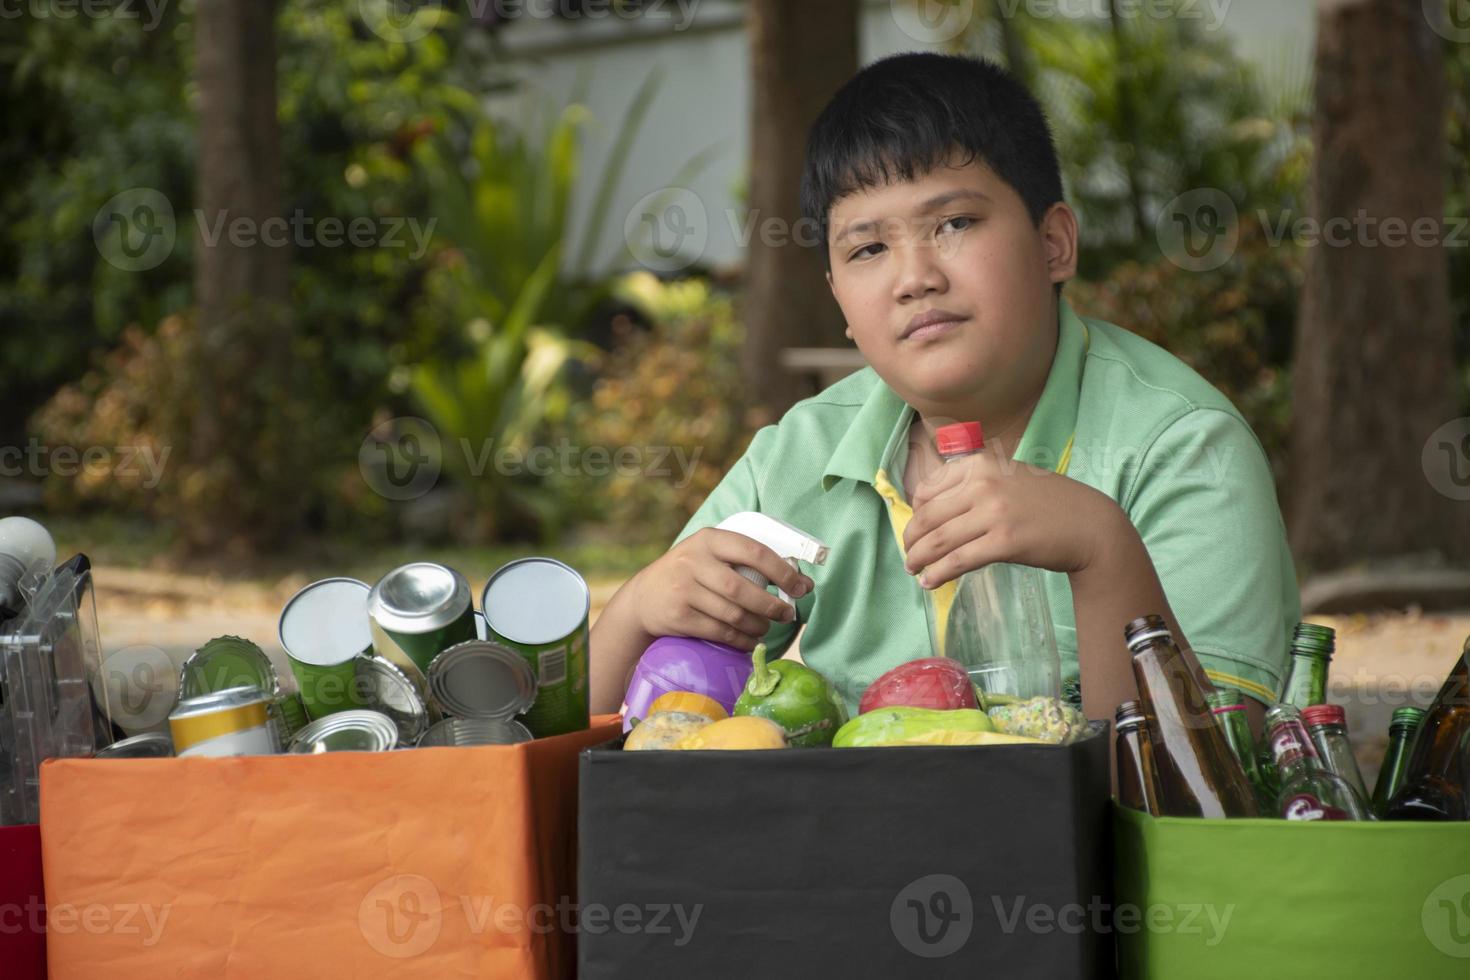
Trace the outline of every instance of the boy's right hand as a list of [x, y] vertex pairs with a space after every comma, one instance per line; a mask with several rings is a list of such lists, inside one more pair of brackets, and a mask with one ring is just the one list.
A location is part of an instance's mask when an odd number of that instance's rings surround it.
[[815, 584], [768, 547], [741, 534], [710, 527], [695, 532], [638, 573], [633, 582], [636, 589], [636, 607], [643, 629], [651, 636], [687, 636], [722, 643], [744, 650], [753, 650], [769, 630], [771, 621], [792, 622], [795, 616], [793, 607], [741, 576], [734, 567], [749, 566], [759, 572], [795, 599], [810, 592]]

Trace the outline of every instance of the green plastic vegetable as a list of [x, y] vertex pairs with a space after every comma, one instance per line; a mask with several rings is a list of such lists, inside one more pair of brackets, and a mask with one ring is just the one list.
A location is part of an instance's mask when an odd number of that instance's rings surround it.
[[820, 673], [795, 661], [779, 660], [767, 663], [765, 644], [758, 644], [753, 653], [754, 670], [734, 706], [733, 715], [762, 717], [775, 723], [786, 732], [788, 743], [794, 747], [814, 747], [830, 745], [834, 735], [846, 720], [845, 706], [833, 687]]
[[953, 709], [945, 710], [910, 707], [893, 707], [876, 709], [852, 719], [837, 732], [832, 743], [834, 747], [859, 747], [880, 746], [938, 731], [964, 731], [987, 732], [995, 728], [986, 713], [977, 709]]

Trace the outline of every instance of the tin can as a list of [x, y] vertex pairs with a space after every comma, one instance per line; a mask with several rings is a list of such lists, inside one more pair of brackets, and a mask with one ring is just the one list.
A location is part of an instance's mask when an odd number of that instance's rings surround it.
[[340, 577], [321, 580], [304, 587], [287, 602], [280, 617], [279, 637], [299, 686], [302, 703], [309, 718], [318, 719], [336, 711], [349, 710], [363, 706], [356, 683], [356, 658], [371, 648], [372, 638], [367, 610], [370, 587], [362, 581]]
[[470, 640], [443, 651], [431, 666], [428, 679], [431, 700], [444, 714], [452, 717], [494, 720], [509, 720], [530, 710], [536, 702], [538, 692], [535, 675], [526, 659], [513, 649], [492, 641]]
[[182, 701], [168, 718], [176, 756], [226, 756], [274, 754], [281, 751], [279, 733], [269, 714], [270, 696], [255, 687], [240, 687], [207, 694]]
[[513, 720], [446, 718], [426, 731], [417, 744], [417, 748], [516, 744], [531, 741], [534, 735], [522, 724]]
[[94, 759], [149, 758], [159, 758], [172, 757], [174, 753], [172, 742], [166, 734], [153, 732], [134, 736], [118, 741], [99, 750], [94, 755]]
[[256, 687], [272, 695], [279, 692], [279, 680], [273, 664], [261, 648], [250, 640], [235, 636], [219, 636], [208, 641], [185, 660], [180, 670], [178, 701], [237, 687]]
[[298, 732], [310, 722], [299, 693], [292, 692], [279, 695], [272, 702], [271, 715], [278, 727], [282, 744], [288, 744], [294, 736]]
[[387, 751], [395, 747], [399, 740], [399, 729], [388, 716], [372, 710], [354, 710], [335, 713], [313, 722], [295, 736], [288, 751], [294, 754], [317, 754], [339, 751], [363, 751], [374, 752]]
[[442, 651], [458, 643], [476, 638], [471, 589], [465, 578], [457, 571], [436, 563], [418, 562], [401, 566], [389, 572], [373, 586], [368, 601], [373, 649], [380, 656], [407, 671], [411, 666], [424, 678], [434, 658]]
[[589, 728], [589, 697], [588, 654], [590, 591], [583, 577], [566, 564], [549, 558], [528, 558], [511, 562], [495, 572], [488, 581], [481, 600], [490, 639], [513, 649], [526, 658], [536, 677], [538, 694], [534, 705], [523, 717], [526, 726], [539, 738]]
[[395, 665], [375, 655], [365, 654], [358, 660], [358, 677], [364, 701], [369, 709], [384, 714], [393, 720], [398, 730], [399, 745], [412, 746], [434, 721], [438, 721], [438, 713], [432, 709], [423, 689], [412, 677]]

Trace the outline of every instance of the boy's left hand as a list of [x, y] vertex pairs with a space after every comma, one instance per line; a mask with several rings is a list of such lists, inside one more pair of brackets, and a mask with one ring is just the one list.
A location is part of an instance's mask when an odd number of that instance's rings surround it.
[[904, 531], [907, 572], [920, 574], [920, 585], [929, 590], [987, 564], [1006, 561], [1069, 574], [1084, 571], [1119, 528], [1117, 518], [1131, 526], [1121, 508], [1108, 496], [1069, 477], [1010, 460], [1001, 460], [988, 451], [945, 463], [915, 490], [911, 504], [915, 514]]

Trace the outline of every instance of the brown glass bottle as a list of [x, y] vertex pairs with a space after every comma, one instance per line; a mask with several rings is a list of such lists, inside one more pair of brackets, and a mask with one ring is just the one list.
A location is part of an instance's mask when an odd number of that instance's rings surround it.
[[1129, 699], [1118, 706], [1115, 721], [1118, 800], [1124, 806], [1156, 816], [1162, 815], [1162, 808], [1159, 800], [1158, 779], [1147, 721], [1142, 711], [1140, 702]]
[[1259, 811], [1250, 782], [1219, 726], [1215, 723], [1204, 693], [1161, 616], [1144, 616], [1128, 624], [1125, 631], [1143, 711], [1148, 721], [1165, 816], [1255, 817]]
[[1388, 803], [1385, 816], [1387, 820], [1470, 820], [1470, 739], [1470, 638], [1467, 639], [1459, 658], [1421, 723], [1408, 766], [1404, 784]]

